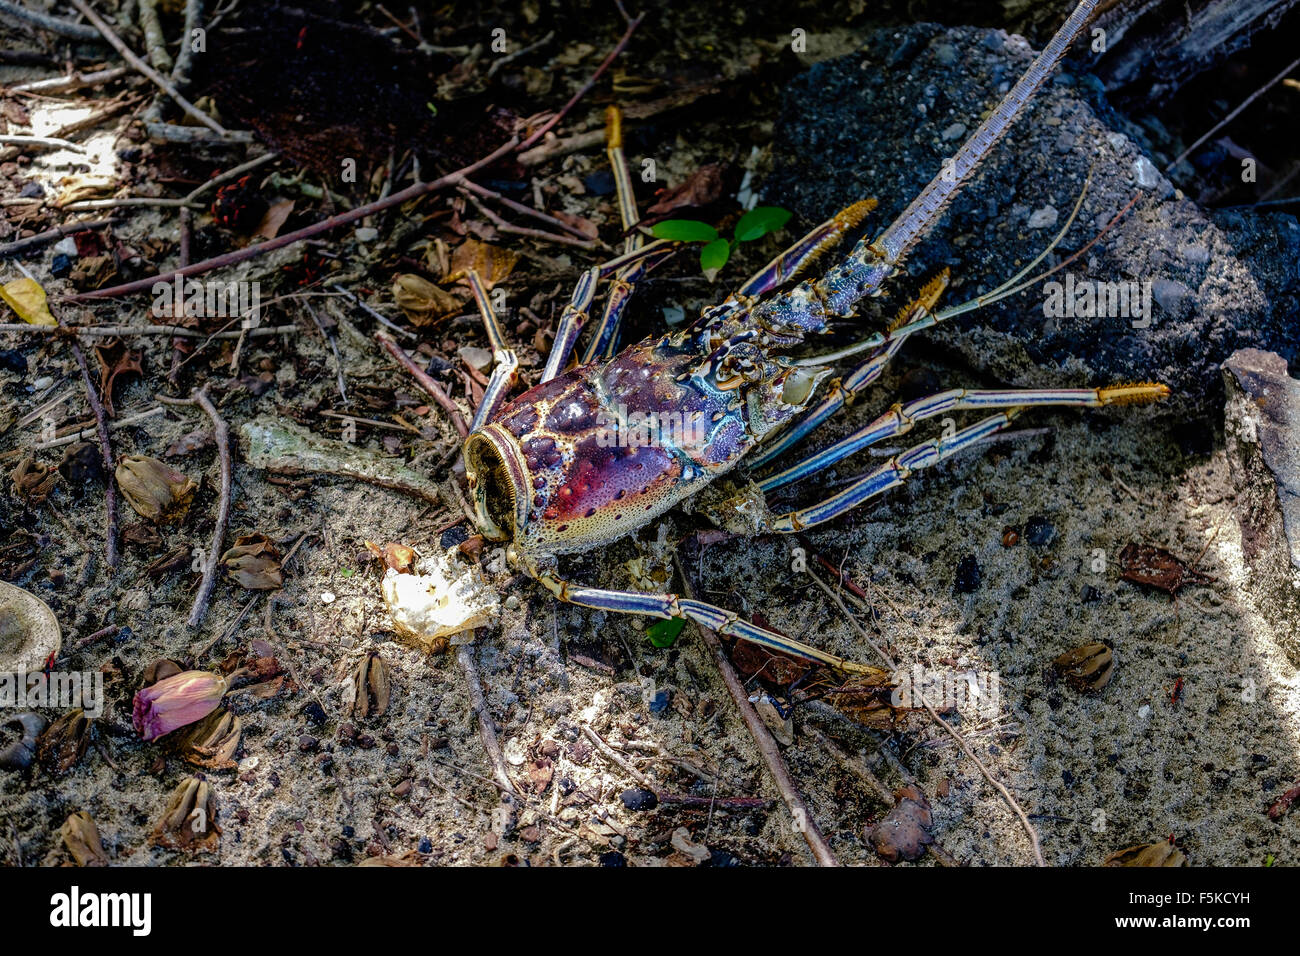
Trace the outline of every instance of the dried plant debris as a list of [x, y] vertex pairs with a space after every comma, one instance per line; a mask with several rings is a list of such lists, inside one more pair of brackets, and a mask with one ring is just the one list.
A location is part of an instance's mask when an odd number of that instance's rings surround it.
[[1099, 692], [1110, 682], [1115, 670], [1115, 661], [1113, 651], [1108, 645], [1098, 642], [1092, 642], [1072, 649], [1053, 659], [1052, 664], [1056, 674], [1078, 691]]
[[160, 819], [153, 830], [150, 841], [155, 846], [192, 852], [216, 852], [221, 831], [217, 823], [217, 808], [215, 794], [208, 782], [197, 777], [188, 777], [174, 790]]
[[241, 743], [243, 725], [240, 716], [224, 708], [214, 712], [195, 725], [178, 741], [176, 750], [182, 759], [195, 766], [212, 771], [232, 770], [237, 766], [234, 757]]
[[76, 490], [104, 484], [106, 478], [103, 457], [97, 444], [85, 441], [81, 441], [68, 446], [58, 467], [59, 471], [72, 489]]
[[41, 766], [48, 772], [56, 775], [65, 773], [78, 763], [88, 750], [94, 731], [94, 721], [79, 707], [64, 713], [46, 728], [37, 740], [37, 758]]
[[450, 293], [439, 286], [416, 274], [400, 274], [394, 278], [392, 291], [394, 301], [412, 323], [419, 328], [429, 326], [462, 310], [467, 298]]
[[142, 517], [161, 525], [175, 524], [183, 521], [198, 485], [184, 475], [159, 460], [145, 456], [132, 455], [122, 458], [115, 471], [115, 477], [119, 488], [129, 504]]
[[1151, 545], [1128, 543], [1120, 553], [1121, 578], [1175, 595], [1186, 584], [1211, 583], [1213, 578], [1191, 567], [1184, 561], [1165, 549]]
[[99, 364], [101, 395], [103, 404], [110, 417], [117, 417], [114, 405], [114, 390], [118, 377], [124, 375], [143, 375], [141, 360], [143, 354], [141, 350], [129, 347], [119, 339], [109, 339], [94, 347], [94, 354]]
[[69, 815], [59, 831], [63, 843], [68, 852], [77, 865], [85, 867], [109, 866], [109, 859], [104, 850], [96, 824], [90, 814], [85, 811], [79, 811]]
[[30, 506], [43, 504], [60, 480], [60, 474], [56, 467], [46, 465], [31, 457], [23, 457], [10, 473], [14, 495]]
[[1185, 867], [1190, 865], [1184, 853], [1176, 845], [1173, 839], [1169, 838], [1156, 843], [1131, 846], [1111, 853], [1102, 864], [1107, 867]]
[[377, 651], [371, 650], [363, 657], [353, 676], [353, 688], [355, 696], [351, 712], [358, 718], [365, 718], [371, 716], [381, 716], [387, 712], [391, 701], [391, 676], [389, 667]]
[[238, 585], [250, 590], [273, 590], [283, 587], [283, 578], [280, 553], [269, 537], [260, 532], [237, 537], [233, 546], [222, 555], [221, 561], [229, 578]]

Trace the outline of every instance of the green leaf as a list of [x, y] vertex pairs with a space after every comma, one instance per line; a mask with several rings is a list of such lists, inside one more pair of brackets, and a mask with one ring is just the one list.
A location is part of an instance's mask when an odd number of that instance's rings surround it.
[[702, 270], [711, 281], [728, 261], [731, 251], [731, 246], [728, 240], [719, 238], [712, 241], [703, 246], [700, 253], [700, 264]]
[[739, 241], [753, 241], [768, 233], [778, 230], [784, 226], [792, 216], [792, 211], [777, 207], [757, 207], [745, 213], [737, 223], [734, 232], [735, 238]]
[[656, 238], [687, 242], [695, 242], [700, 241], [707, 242], [717, 239], [718, 234], [715, 228], [699, 220], [665, 220], [655, 224], [651, 230]]
[[671, 647], [684, 627], [686, 621], [681, 618], [670, 618], [657, 621], [647, 629], [647, 634], [653, 646], [661, 648]]

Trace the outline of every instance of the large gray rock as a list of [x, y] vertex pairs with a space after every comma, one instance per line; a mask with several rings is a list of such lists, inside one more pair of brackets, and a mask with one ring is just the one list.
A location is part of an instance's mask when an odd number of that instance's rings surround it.
[[[1155, 378], [1176, 391], [1168, 410], [1179, 417], [1211, 411], [1221, 394], [1219, 364], [1237, 348], [1254, 346], [1294, 353], [1293, 316], [1273, 314], [1268, 296], [1220, 227], [1176, 191], [1132, 141], [1117, 129], [1126, 125], [1103, 103], [1096, 81], [1066, 72], [1052, 79], [929, 237], [914, 252], [909, 267], [914, 277], [950, 264], [955, 281], [946, 302], [969, 299], [1011, 276], [1047, 245], [1066, 219], [1094, 161], [1093, 180], [1081, 213], [1058, 249], [1072, 254], [1094, 237], [1136, 193], [1137, 205], [1086, 254], [1067, 268], [1076, 280], [1149, 282], [1154, 304], [1149, 327], [1117, 317], [1047, 319], [1041, 285], [926, 335], [988, 378], [1023, 386], [1102, 384]], [[810, 224], [867, 195], [881, 200], [873, 232], [902, 210], [1030, 63], [1033, 53], [1022, 39], [997, 31], [917, 26], [873, 32], [860, 52], [816, 65], [789, 87], [774, 146], [774, 170], [764, 190], [767, 201], [787, 205]]]

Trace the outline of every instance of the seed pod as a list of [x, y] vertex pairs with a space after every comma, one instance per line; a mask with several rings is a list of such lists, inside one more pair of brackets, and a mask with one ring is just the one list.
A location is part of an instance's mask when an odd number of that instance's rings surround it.
[[283, 584], [280, 554], [272, 541], [265, 534], [255, 533], [236, 538], [235, 544], [223, 554], [221, 561], [230, 579], [235, 583], [249, 590], [271, 590], [281, 588]]
[[150, 842], [157, 846], [194, 852], [211, 852], [217, 849], [220, 830], [216, 823], [217, 811], [214, 793], [207, 782], [196, 777], [188, 777], [174, 790], [165, 809], [150, 838]]
[[1189, 865], [1185, 855], [1171, 840], [1167, 839], [1156, 843], [1131, 846], [1114, 852], [1105, 859], [1102, 866], [1111, 867], [1185, 867]]
[[1105, 687], [1113, 676], [1115, 664], [1112, 649], [1103, 643], [1095, 642], [1083, 645], [1066, 652], [1054, 659], [1052, 663], [1057, 673], [1078, 691], [1095, 692]]
[[30, 766], [36, 755], [39, 735], [48, 726], [45, 718], [33, 712], [19, 713], [3, 724], [3, 729], [16, 731], [15, 739], [0, 749], [0, 767], [12, 769], [25, 769]]
[[370, 651], [362, 660], [354, 675], [355, 699], [353, 710], [356, 717], [361, 718], [383, 715], [388, 709], [391, 696], [391, 685], [389, 668], [377, 651]]
[[60, 829], [60, 834], [65, 847], [79, 866], [107, 866], [109, 861], [103, 847], [96, 825], [88, 812], [80, 811], [70, 815]]
[[115, 478], [122, 493], [134, 510], [145, 518], [159, 524], [177, 523], [183, 520], [197, 487], [193, 481], [156, 459], [143, 456], [127, 456], [122, 459], [115, 471]]
[[236, 766], [233, 757], [239, 746], [242, 735], [242, 719], [228, 710], [221, 710], [211, 714], [186, 734], [178, 749], [182, 759], [196, 766], [211, 770], [229, 770]]
[[52, 774], [62, 774], [72, 768], [85, 754], [91, 741], [94, 721], [87, 717], [82, 709], [76, 708], [65, 713], [48, 726], [38, 739], [36, 754], [41, 766]]

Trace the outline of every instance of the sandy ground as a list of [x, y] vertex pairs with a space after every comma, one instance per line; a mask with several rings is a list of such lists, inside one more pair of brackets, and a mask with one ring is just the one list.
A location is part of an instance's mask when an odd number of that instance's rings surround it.
[[[56, 832], [69, 812], [91, 812], [114, 864], [343, 864], [380, 856], [434, 864], [695, 864], [704, 854], [712, 865], [809, 863], [809, 856], [699, 638], [690, 627], [669, 650], [654, 649], [635, 620], [556, 605], [542, 589], [502, 573], [493, 582], [511, 598], [498, 627], [483, 630], [472, 650], [513, 778], [529, 793], [519, 819], [507, 828], [456, 660], [401, 643], [387, 628], [375, 564], [360, 558], [366, 538], [436, 549], [445, 515], [401, 494], [324, 478], [295, 500], [257, 471], [237, 464], [233, 534], [260, 530], [288, 547], [306, 532], [281, 591], [234, 624], [249, 595], [223, 583], [198, 637], [184, 629], [194, 578], [184, 573], [155, 585], [141, 572], [161, 552], [209, 534], [217, 470], [211, 450], [172, 459], [203, 486], [187, 521], [154, 550], [128, 546], [123, 567], [112, 578], [103, 570], [101, 490], [61, 488], [46, 508], [26, 513], [7, 495], [0, 504], [5, 531], [26, 526], [45, 536], [37, 565], [17, 582], [46, 598], [64, 623], [65, 668], [93, 670], [114, 661], [126, 677], [88, 755], [66, 776], [0, 770], [0, 861], [55, 864], [67, 858]], [[949, 717], [1032, 816], [1050, 864], [1094, 865], [1118, 848], [1175, 837], [1194, 865], [1294, 863], [1300, 843], [1294, 816], [1272, 824], [1262, 811], [1300, 775], [1300, 679], [1280, 645], [1297, 624], [1255, 600], [1243, 560], [1222, 436], [1190, 456], [1171, 436], [1176, 425], [1152, 409], [1024, 416], [1019, 433], [926, 474], [839, 525], [807, 534], [810, 545], [868, 591], [870, 611], [853, 604], [862, 621], [907, 665], [997, 674], [999, 715]], [[1030, 863], [1029, 843], [1007, 806], [945, 733], [919, 716], [891, 735], [862, 728], [822, 707], [797, 708], [786, 758], [831, 846], [846, 864], [879, 862], [863, 835], [888, 809], [860, 771], [860, 760], [891, 788], [915, 778], [933, 806], [935, 837], [956, 860], [977, 865]], [[191, 769], [129, 733], [129, 697], [144, 667], [163, 655], [204, 667], [265, 641], [298, 686], [270, 699], [231, 698], [245, 725], [236, 770], [205, 773], [216, 791], [222, 831], [217, 852], [192, 857], [146, 844], [171, 790]], [[768, 537], [713, 543], [692, 574], [704, 598], [769, 620], [774, 627], [860, 661], [873, 658], [841, 614], [793, 565], [789, 541]], [[294, 336], [286, 363], [279, 347], [256, 341], [241, 359], [244, 370], [273, 370], [275, 386], [260, 398], [234, 388], [222, 407], [231, 424], [329, 395], [335, 385], [327, 350], [315, 333]], [[872, 418], [902, 390], [998, 382], [952, 356], [912, 342], [878, 387], [826, 433], [834, 436]], [[1199, 565], [1213, 580], [1171, 597], [1119, 580], [1118, 553], [1129, 541], [1160, 545]], [[768, 798], [766, 809], [628, 808], [619, 796], [639, 783], [602, 754], [583, 729], [589, 727], [667, 795]], [[3, 339], [28, 354], [27, 377], [4, 374], [0, 413], [20, 413], [38, 378], [55, 391], [79, 385], [65, 349]], [[1094, 639], [1113, 644], [1118, 670], [1102, 693], [1086, 696], [1044, 676], [1052, 657]], [[349, 673], [372, 648], [393, 668], [394, 698], [387, 715], [357, 720], [346, 711]], [[197, 414], [171, 408], [148, 424], [116, 433], [117, 451], [162, 456], [172, 441], [205, 424]], [[574, 579], [621, 587], [634, 546], [629, 540], [569, 562]], [[339, 344], [352, 383], [381, 382], [392, 373], [367, 336], [343, 325]], [[416, 420], [438, 438], [411, 443], [413, 454], [447, 448], [452, 433], [436, 411]], [[802, 501], [865, 468], [866, 457], [844, 463], [802, 491]], [[71, 646], [107, 622], [129, 627], [113, 645]], [[125, 414], [150, 404], [151, 385], [134, 382], [118, 396]], [[168, 347], [162, 338], [147, 345], [146, 367], [166, 369]], [[973, 592], [955, 588], [959, 565], [980, 568]], [[669, 286], [647, 299], [699, 306]], [[673, 538], [697, 528], [699, 519], [672, 518]], [[198, 661], [193, 651], [230, 628], [232, 633]], [[33, 439], [30, 431], [3, 438], [6, 451]], [[69, 402], [70, 418], [88, 414], [79, 392]]]

